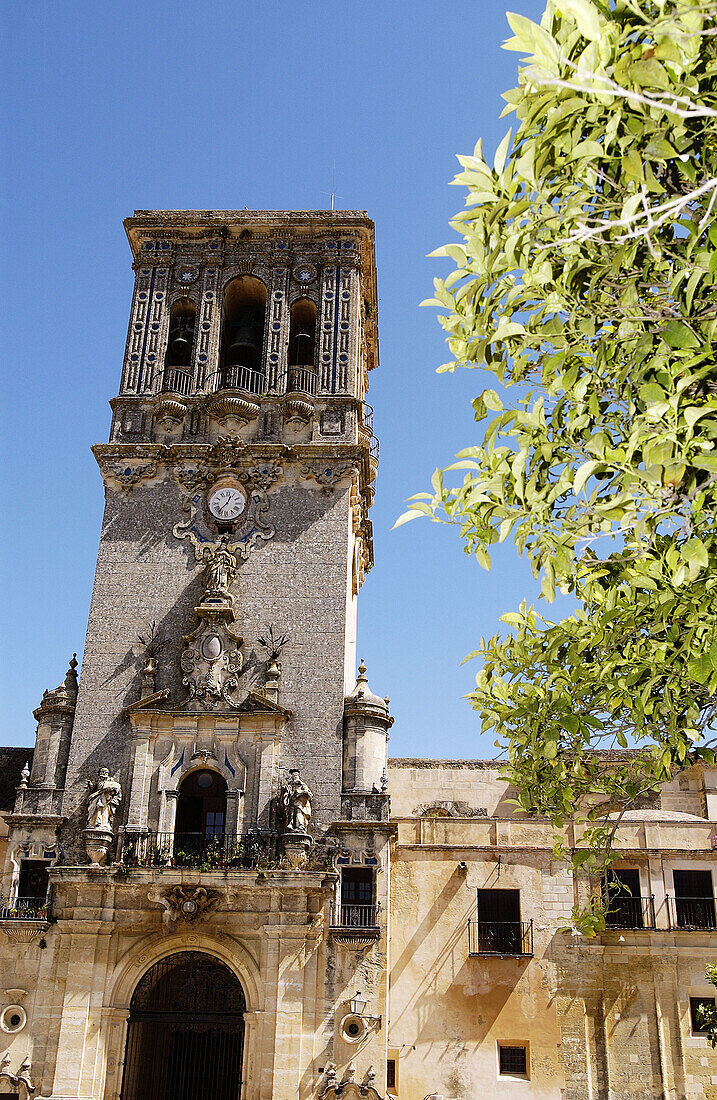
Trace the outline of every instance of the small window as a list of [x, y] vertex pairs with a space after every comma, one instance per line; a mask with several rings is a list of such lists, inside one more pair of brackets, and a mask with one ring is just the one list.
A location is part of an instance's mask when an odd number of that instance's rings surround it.
[[527, 1052], [527, 1047], [523, 1045], [517, 1046], [511, 1046], [499, 1044], [499, 1074], [507, 1076], [527, 1076], [528, 1069]]
[[387, 1088], [396, 1088], [396, 1059], [387, 1059], [386, 1084]]
[[715, 997], [690, 997], [690, 1015], [691, 1031], [693, 1035], [706, 1035], [707, 1031], [699, 1020], [698, 1010], [700, 1005], [704, 1005], [715, 1006]]

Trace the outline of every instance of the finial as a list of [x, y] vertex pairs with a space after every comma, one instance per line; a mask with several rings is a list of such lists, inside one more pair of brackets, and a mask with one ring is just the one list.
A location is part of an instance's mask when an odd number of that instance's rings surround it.
[[359, 678], [364, 678], [367, 670], [364, 659], [361, 658], [358, 670], [359, 674]]
[[385, 696], [384, 699], [387, 709], [389, 708], [390, 702], [390, 698], [387, 696]]
[[27, 760], [21, 772], [19, 788], [25, 790], [23, 789], [27, 789], [29, 777], [30, 777], [30, 771]]
[[72, 658], [69, 663], [64, 682], [64, 689], [69, 692], [76, 692], [78, 678], [76, 669], [78, 665], [77, 659], [77, 654], [74, 652]]
[[382, 775], [380, 779], [382, 793], [386, 793], [389, 783], [387, 773], [385, 767], [384, 767]]

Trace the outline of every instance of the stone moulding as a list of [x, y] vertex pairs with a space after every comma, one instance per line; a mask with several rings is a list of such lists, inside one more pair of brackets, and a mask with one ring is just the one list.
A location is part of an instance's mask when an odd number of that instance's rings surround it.
[[50, 926], [48, 921], [4, 919], [0, 921], [0, 928], [7, 938], [16, 943], [29, 943], [39, 938], [46, 933]]

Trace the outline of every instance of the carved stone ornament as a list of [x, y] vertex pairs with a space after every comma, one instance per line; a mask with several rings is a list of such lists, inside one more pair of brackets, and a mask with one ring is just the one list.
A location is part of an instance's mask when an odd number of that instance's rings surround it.
[[237, 567], [236, 556], [226, 543], [204, 548], [204, 573], [206, 588], [203, 599], [195, 611], [200, 621], [195, 630], [183, 638], [184, 647], [180, 659], [182, 682], [188, 691], [188, 696], [182, 705], [193, 710], [211, 710], [224, 704], [236, 710], [248, 695], [248, 689], [239, 694], [239, 679], [243, 666], [243, 657], [240, 651], [243, 640], [233, 629], [233, 599], [230, 589]]
[[198, 490], [204, 489], [208, 486], [210, 479], [210, 472], [206, 467], [198, 466], [177, 465], [173, 469], [173, 476], [180, 486], [186, 493], [193, 494]]
[[301, 470], [301, 476], [308, 479], [312, 479], [318, 482], [325, 492], [330, 492], [338, 483], [342, 478], [352, 473], [354, 469], [352, 464], [324, 466], [320, 463], [306, 464]]
[[321, 1100], [357, 1100], [383, 1100], [381, 1095], [372, 1084], [360, 1084], [351, 1079], [348, 1079], [339, 1084], [331, 1082], [321, 1095]]
[[192, 924], [206, 917], [215, 910], [223, 896], [221, 891], [200, 886], [178, 884], [167, 889], [162, 890], [155, 888], [149, 891], [148, 899], [164, 905], [163, 924], [168, 931], [177, 926], [180, 920], [188, 924]]
[[129, 493], [136, 484], [145, 479], [151, 479], [157, 475], [157, 467], [151, 463], [136, 465], [128, 463], [120, 463], [108, 466], [105, 472], [111, 474], [125, 492]]
[[37, 1087], [32, 1084], [30, 1075], [31, 1071], [31, 1063], [29, 1055], [26, 1055], [16, 1074], [12, 1074], [9, 1069], [11, 1061], [10, 1054], [7, 1050], [0, 1060], [0, 1086], [6, 1080], [9, 1084], [12, 1092], [19, 1095], [23, 1100], [34, 1096]]
[[[271, 539], [275, 533], [275, 527], [266, 522], [264, 518], [270, 507], [266, 492], [260, 485], [270, 483], [278, 475], [276, 467], [265, 467], [244, 473], [236, 470], [238, 478], [251, 487], [246, 508], [236, 528], [231, 535], [225, 537], [225, 546], [241, 560], [246, 560], [252, 550], [259, 542]], [[214, 546], [216, 535], [207, 524], [205, 516], [205, 497], [203, 492], [198, 491], [184, 503], [184, 510], [190, 518], [173, 526], [173, 534], [178, 539], [189, 539], [193, 547], [196, 561], [205, 561], [205, 550]]]

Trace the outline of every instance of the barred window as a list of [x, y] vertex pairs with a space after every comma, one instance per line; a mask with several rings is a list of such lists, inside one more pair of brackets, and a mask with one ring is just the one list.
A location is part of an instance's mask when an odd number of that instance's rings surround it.
[[526, 1046], [511, 1046], [499, 1044], [499, 1075], [527, 1075], [527, 1050]]

